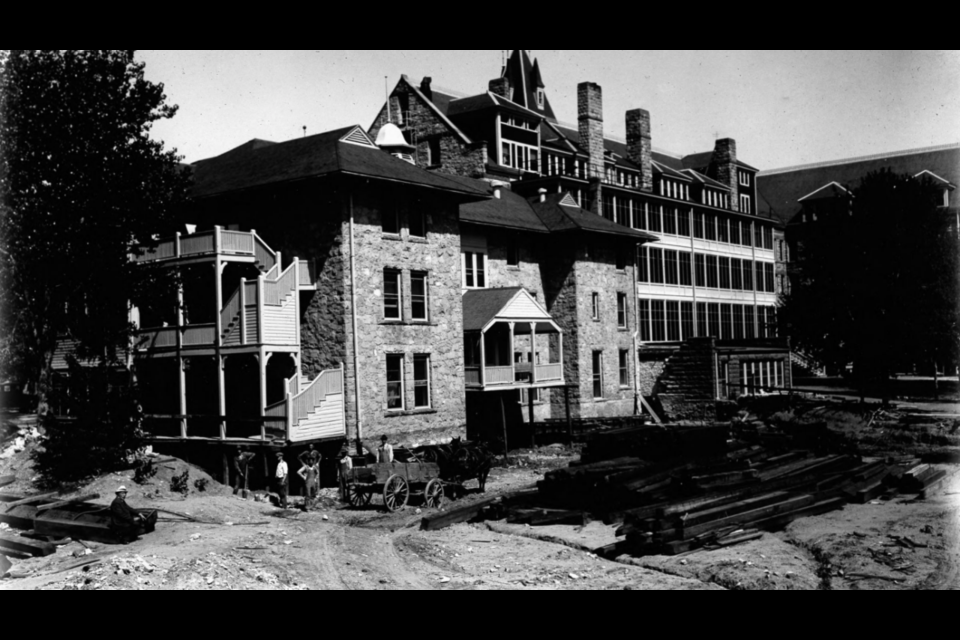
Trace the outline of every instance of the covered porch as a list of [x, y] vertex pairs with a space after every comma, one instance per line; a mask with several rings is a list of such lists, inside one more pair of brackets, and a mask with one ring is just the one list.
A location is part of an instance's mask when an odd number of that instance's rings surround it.
[[565, 385], [563, 365], [563, 333], [544, 308], [524, 288], [467, 291], [463, 298], [464, 324], [465, 383], [467, 390], [496, 391], [557, 387]]

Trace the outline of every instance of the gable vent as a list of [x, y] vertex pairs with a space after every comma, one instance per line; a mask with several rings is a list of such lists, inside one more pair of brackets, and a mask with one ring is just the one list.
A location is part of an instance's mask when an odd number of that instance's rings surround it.
[[344, 142], [372, 148], [377, 148], [375, 144], [358, 125], [340, 140]]
[[568, 191], [563, 198], [560, 203], [561, 206], [571, 207], [575, 208], [579, 208], [579, 205]]

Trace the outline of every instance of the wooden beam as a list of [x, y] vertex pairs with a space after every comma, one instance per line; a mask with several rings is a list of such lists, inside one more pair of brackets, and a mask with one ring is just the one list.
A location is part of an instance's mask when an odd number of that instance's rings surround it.
[[5, 549], [28, 554], [34, 557], [44, 557], [52, 555], [56, 552], [56, 547], [49, 543], [19, 538], [12, 538], [0, 535], [0, 549]]
[[448, 511], [439, 515], [424, 518], [421, 523], [421, 531], [436, 531], [457, 524], [467, 522], [477, 517], [483, 509], [505, 498], [499, 496], [483, 499], [473, 504]]
[[37, 514], [50, 510], [73, 504], [87, 502], [101, 498], [100, 494], [90, 494], [72, 499], [48, 504], [37, 508]]
[[5, 576], [12, 566], [12, 565], [9, 561], [4, 555], [0, 555], [0, 577]]
[[9, 485], [15, 483], [17, 479], [17, 477], [13, 475], [5, 476], [0, 477], [0, 487], [4, 487]]
[[40, 502], [48, 501], [52, 498], [56, 498], [59, 494], [56, 492], [43, 494], [26, 498], [13, 502], [7, 503], [4, 505], [7, 511], [19, 506], [34, 504]]

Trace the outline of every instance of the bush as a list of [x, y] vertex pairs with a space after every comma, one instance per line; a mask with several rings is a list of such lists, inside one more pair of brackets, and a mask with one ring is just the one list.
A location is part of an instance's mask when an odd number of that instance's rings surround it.
[[136, 484], [143, 485], [157, 475], [158, 469], [152, 460], [139, 460], [134, 475], [134, 481]]
[[174, 476], [171, 481], [171, 491], [185, 495], [189, 494], [189, 479], [190, 477], [189, 468], [180, 475]]
[[199, 492], [205, 492], [209, 484], [209, 479], [202, 478], [195, 481], [194, 486]]

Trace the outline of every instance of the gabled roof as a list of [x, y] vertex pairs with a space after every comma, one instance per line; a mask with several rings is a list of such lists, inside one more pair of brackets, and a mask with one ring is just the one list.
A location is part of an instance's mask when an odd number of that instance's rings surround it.
[[252, 141], [216, 157], [195, 163], [194, 184], [190, 194], [195, 197], [205, 197], [252, 188], [337, 174], [362, 176], [372, 179], [403, 183], [480, 198], [486, 197], [487, 191], [451, 180], [447, 176], [429, 172], [396, 158], [377, 148], [359, 126], [354, 126], [277, 144], [257, 145]]
[[[501, 198], [490, 198], [486, 200], [468, 203], [460, 206], [460, 218], [461, 222], [546, 234], [549, 230], [532, 209], [528, 201], [507, 188], [501, 188]], [[471, 185], [475, 188], [491, 190], [490, 185], [485, 182], [468, 178], [457, 178], [456, 180], [466, 185]]]
[[571, 197], [569, 193], [561, 193], [547, 196], [544, 202], [537, 200], [532, 203], [533, 209], [549, 230], [553, 232], [579, 231], [612, 235], [637, 241], [654, 242], [660, 239], [656, 236], [618, 224], [608, 219], [580, 208]]
[[730, 186], [717, 181], [693, 169], [687, 169], [683, 172], [695, 181], [707, 186], [718, 189], [727, 191], [731, 191]]
[[692, 178], [688, 175], [677, 170], [675, 170], [654, 160], [652, 164], [654, 173], [660, 173], [665, 176], [670, 178], [687, 182], [693, 182]]
[[[707, 151], [684, 156], [682, 159], [683, 168], [696, 169], [698, 170], [707, 168], [713, 163], [714, 151]], [[741, 168], [751, 171], [758, 171], [757, 169], [744, 162], [737, 160], [736, 165]]]
[[[450, 119], [447, 115], [445, 110], [441, 110], [435, 102], [427, 97], [415, 83], [406, 75], [401, 75], [401, 82], [405, 82], [418, 98], [427, 105], [464, 144], [471, 144], [472, 140], [458, 128]], [[446, 94], [441, 93], [441, 102], [443, 102]]]
[[956, 189], [956, 185], [952, 183], [944, 178], [928, 170], [924, 170], [914, 176], [916, 178], [927, 177], [934, 181], [942, 184], [947, 187], [951, 191]]
[[[568, 145], [583, 155], [588, 154], [580, 145], [579, 130], [571, 125], [560, 123], [548, 123], [551, 129], [560, 135], [560, 142]], [[627, 142], [610, 136], [605, 136], [604, 141], [605, 150], [619, 155], [633, 167], [637, 167], [634, 163], [630, 163]], [[684, 169], [680, 158], [660, 150], [653, 149], [652, 154], [652, 159], [669, 168], [678, 171]], [[548, 139], [541, 129], [542, 140]], [[550, 138], [558, 138], [556, 136], [550, 136]]]
[[512, 90], [512, 99], [514, 103], [532, 110], [542, 117], [555, 121], [556, 117], [548, 98], [544, 95], [544, 108], [539, 108], [537, 101], [537, 91], [545, 87], [538, 62], [532, 62], [526, 50], [514, 50], [503, 70], [501, 76], [509, 79]]
[[491, 92], [453, 100], [448, 104], [447, 113], [451, 118], [467, 113], [498, 107], [523, 116], [538, 120], [545, 117], [539, 113]]
[[485, 331], [497, 321], [520, 321], [543, 322], [553, 325], [552, 319], [548, 312], [524, 288], [514, 287], [513, 288], [470, 290], [463, 295], [463, 332]]
[[850, 191], [836, 182], [832, 182], [797, 200], [799, 202], [821, 199], [833, 198], [839, 196], [848, 196], [852, 195]]

